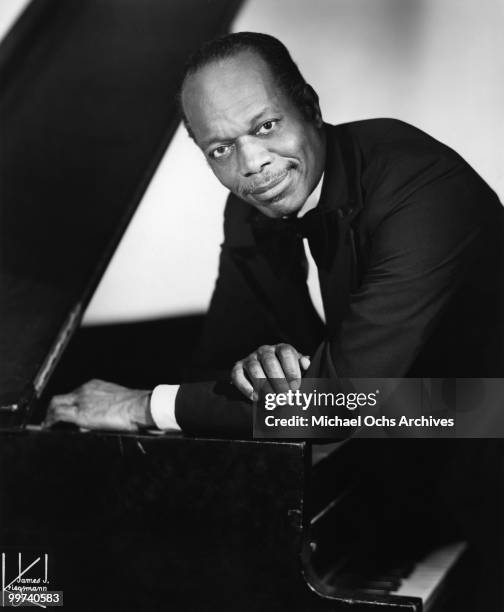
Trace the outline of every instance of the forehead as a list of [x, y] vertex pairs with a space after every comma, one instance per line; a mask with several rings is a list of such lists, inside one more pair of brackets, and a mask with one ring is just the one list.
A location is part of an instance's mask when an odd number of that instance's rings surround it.
[[230, 131], [248, 128], [248, 122], [262, 111], [280, 110], [289, 104], [278, 86], [267, 63], [256, 52], [244, 51], [231, 57], [213, 62], [205, 66], [187, 78], [182, 91], [182, 104], [187, 118], [198, 143], [209, 138], [231, 137]]

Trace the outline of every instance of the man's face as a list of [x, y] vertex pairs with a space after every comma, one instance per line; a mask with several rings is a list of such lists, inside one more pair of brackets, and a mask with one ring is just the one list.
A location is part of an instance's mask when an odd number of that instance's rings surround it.
[[278, 86], [266, 62], [254, 52], [244, 51], [232, 57], [209, 64], [187, 78], [182, 91], [183, 108], [196, 141], [218, 179], [225, 187], [269, 217], [281, 217], [294, 214], [299, 210], [320, 179], [325, 164], [325, 148], [323, 130], [313, 122], [308, 122]]

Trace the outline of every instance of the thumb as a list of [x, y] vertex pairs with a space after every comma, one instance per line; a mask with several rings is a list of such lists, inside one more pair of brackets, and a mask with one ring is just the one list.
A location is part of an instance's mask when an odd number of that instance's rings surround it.
[[304, 355], [300, 357], [299, 362], [301, 366], [302, 369], [306, 371], [310, 366], [311, 361], [309, 356]]

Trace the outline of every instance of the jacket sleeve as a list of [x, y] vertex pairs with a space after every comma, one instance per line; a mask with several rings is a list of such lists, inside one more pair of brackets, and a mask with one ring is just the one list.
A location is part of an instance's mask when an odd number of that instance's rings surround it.
[[[351, 296], [349, 309], [337, 334], [326, 339], [319, 347], [305, 376], [316, 378], [395, 378], [407, 376], [468, 376], [466, 365], [474, 356], [461, 354], [457, 350], [483, 344], [483, 339], [475, 337], [478, 326], [485, 327], [485, 312], [490, 313], [490, 303], [496, 299], [487, 290], [496, 284], [496, 275], [503, 273], [502, 255], [498, 255], [498, 242], [502, 240], [502, 209], [495, 195], [469, 166], [462, 161], [455, 163], [451, 162], [435, 170], [431, 169], [419, 180], [420, 187], [405, 194], [397, 180], [392, 180], [399, 197], [386, 185], [377, 187], [369, 206], [375, 217], [370, 223], [372, 234], [366, 271], [358, 288]], [[419, 368], [418, 364], [424, 354], [430, 356]], [[385, 197], [395, 201], [392, 207]], [[394, 169], [401, 174], [401, 167]], [[405, 184], [413, 184], [413, 178]]]

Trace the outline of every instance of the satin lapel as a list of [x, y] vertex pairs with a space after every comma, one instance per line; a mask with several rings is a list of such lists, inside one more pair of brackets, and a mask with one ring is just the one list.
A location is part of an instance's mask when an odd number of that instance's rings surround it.
[[344, 126], [327, 126], [327, 145], [325, 178], [319, 206], [328, 211], [336, 211], [336, 215], [326, 215], [327, 248], [328, 254], [326, 265], [319, 265], [319, 277], [329, 333], [336, 333], [348, 310], [351, 294], [357, 287], [359, 274], [357, 257], [358, 249], [356, 242], [356, 221], [362, 207], [360, 184], [360, 162], [358, 149], [346, 130]]

